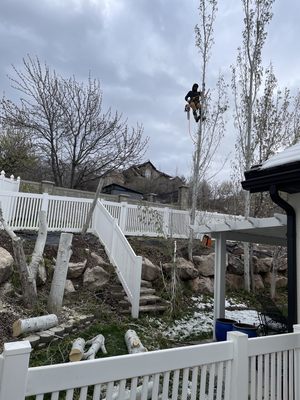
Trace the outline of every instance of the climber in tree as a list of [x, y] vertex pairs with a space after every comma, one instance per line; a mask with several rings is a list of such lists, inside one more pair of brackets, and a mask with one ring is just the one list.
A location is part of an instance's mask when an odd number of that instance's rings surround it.
[[[185, 97], [185, 99], [189, 104], [193, 111], [193, 114], [196, 122], [198, 122], [200, 120], [202, 112], [201, 109], [200, 99], [202, 92], [197, 90], [199, 86], [196, 82], [195, 84], [193, 84], [191, 92], [190, 90]], [[203, 116], [202, 120], [206, 119]], [[198, 113], [198, 109], [199, 111], [199, 116]]]

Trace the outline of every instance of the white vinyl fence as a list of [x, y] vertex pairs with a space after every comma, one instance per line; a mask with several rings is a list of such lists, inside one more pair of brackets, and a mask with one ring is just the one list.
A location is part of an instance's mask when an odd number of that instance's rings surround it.
[[[38, 230], [38, 213], [40, 209], [47, 210], [48, 227], [49, 231], [61, 231], [80, 232], [87, 215], [92, 200], [69, 197], [48, 195], [47, 193], [41, 194], [4, 192], [0, 190], [0, 201], [3, 211], [5, 219], [13, 229], [22, 230]], [[188, 238], [190, 221], [189, 211], [173, 209], [166, 207], [153, 207], [132, 205], [124, 202], [120, 203], [106, 201], [101, 198], [101, 202], [113, 218], [117, 220], [118, 224], [124, 235], [131, 236], [167, 236], [177, 238]], [[213, 213], [201, 211], [197, 211], [195, 225], [202, 225], [208, 223], [229, 222], [233, 220], [240, 220], [244, 217], [217, 213]]]
[[300, 326], [298, 325], [293, 333], [269, 337], [248, 339], [247, 335], [239, 332], [230, 332], [226, 342], [189, 346], [178, 348], [71, 363], [28, 368], [31, 347], [28, 342], [6, 343], [0, 359], [0, 400], [23, 400], [33, 396], [35, 400], [57, 400], [64, 399], [97, 400], [101, 399], [114, 400], [160, 400], [188, 400], [298, 400], [300, 396], [300, 381], [299, 377], [300, 357]]
[[20, 182], [20, 178], [19, 176], [16, 180], [12, 174], [9, 179], [5, 177], [5, 172], [2, 170], [0, 174], [0, 192], [4, 191], [13, 192], [18, 192], [19, 190]]

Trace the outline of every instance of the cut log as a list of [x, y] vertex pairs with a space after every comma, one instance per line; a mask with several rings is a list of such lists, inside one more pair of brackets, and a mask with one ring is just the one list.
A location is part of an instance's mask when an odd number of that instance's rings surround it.
[[48, 315], [37, 317], [25, 319], [20, 319], [14, 322], [13, 325], [13, 337], [16, 337], [24, 333], [32, 332], [49, 329], [57, 325], [58, 325], [58, 319], [56, 315], [52, 314]]
[[62, 233], [60, 239], [58, 251], [57, 256], [56, 265], [52, 282], [51, 287], [50, 294], [48, 300], [48, 310], [49, 312], [58, 314], [61, 309], [63, 301], [64, 291], [67, 274], [70, 256], [71, 256], [71, 247], [73, 235], [69, 233]]
[[48, 343], [53, 340], [54, 340], [55, 337], [54, 332], [53, 332], [50, 330], [46, 330], [38, 333], [40, 337], [40, 342], [43, 343]]
[[40, 340], [40, 336], [38, 335], [31, 335], [26, 337], [25, 338], [24, 336], [23, 341], [29, 341], [30, 344], [32, 348], [34, 348], [39, 344]]
[[100, 348], [104, 354], [108, 354], [107, 353], [105, 346], [105, 339], [103, 335], [101, 334], [98, 335], [92, 339], [86, 342], [86, 345], [91, 345], [91, 346], [88, 351], [84, 353], [83, 358], [84, 359], [88, 360], [95, 359], [95, 357]]
[[133, 330], [128, 330], [125, 334], [125, 340], [129, 354], [133, 354], [143, 352], [147, 352], [148, 350], [144, 347], [135, 331]]
[[85, 341], [83, 338], [78, 338], [73, 342], [71, 350], [69, 354], [69, 359], [71, 362], [80, 361], [83, 357], [84, 353]]

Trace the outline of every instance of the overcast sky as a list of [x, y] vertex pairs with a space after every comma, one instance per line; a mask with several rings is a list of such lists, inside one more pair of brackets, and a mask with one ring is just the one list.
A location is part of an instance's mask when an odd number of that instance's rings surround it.
[[[5, 91], [7, 97], [17, 98], [6, 76], [12, 72], [11, 65], [21, 66], [23, 57], [27, 54], [38, 57], [65, 77], [75, 75], [78, 80], [85, 80], [89, 73], [100, 80], [103, 93], [104, 108], [111, 107], [128, 117], [128, 123], [133, 126], [138, 122], [143, 123], [145, 132], [150, 139], [145, 159], [149, 159], [161, 170], [172, 175], [190, 174], [191, 160], [193, 150], [184, 109], [184, 96], [193, 83], [200, 80], [199, 56], [194, 44], [194, 27], [198, 20], [197, 0], [0, 0], [0, 92]], [[274, 16], [268, 30], [269, 34], [264, 50], [263, 58], [266, 65], [272, 60], [280, 85], [285, 85], [293, 89], [300, 87], [300, 23], [300, 0], [275, 0]], [[219, 0], [219, 10], [215, 26], [215, 44], [208, 73], [208, 87], [213, 87], [220, 71], [230, 80], [230, 65], [234, 62], [237, 48], [241, 41], [242, 19], [241, 0]], [[230, 150], [233, 158], [235, 133], [230, 123], [224, 141], [212, 168], [218, 168]], [[230, 175], [229, 161], [218, 176], [218, 180], [228, 179]]]

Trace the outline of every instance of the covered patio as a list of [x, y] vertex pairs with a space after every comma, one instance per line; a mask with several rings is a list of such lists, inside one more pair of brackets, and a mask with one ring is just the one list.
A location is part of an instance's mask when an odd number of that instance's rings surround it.
[[214, 322], [218, 318], [225, 318], [225, 289], [226, 257], [226, 241], [237, 241], [268, 245], [287, 246], [287, 219], [286, 215], [280, 214], [275, 214], [270, 218], [250, 218], [243, 220], [230, 221], [218, 224], [207, 224], [193, 227], [196, 234], [209, 234], [215, 241], [215, 258], [214, 293]]

